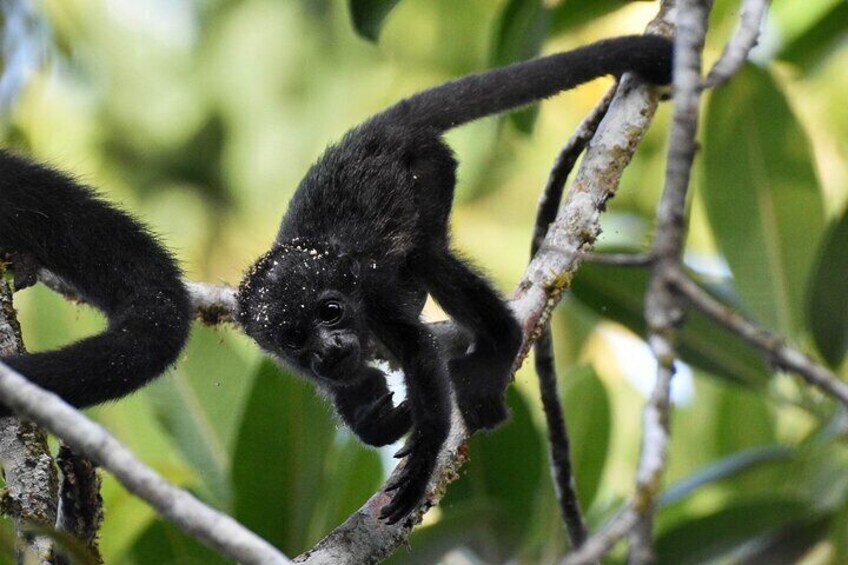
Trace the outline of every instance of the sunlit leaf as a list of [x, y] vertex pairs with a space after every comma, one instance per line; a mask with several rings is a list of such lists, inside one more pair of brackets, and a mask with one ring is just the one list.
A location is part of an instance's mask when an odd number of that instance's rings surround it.
[[703, 197], [714, 236], [735, 277], [735, 284], [744, 302], [760, 323], [789, 336], [797, 336], [801, 328], [807, 282], [824, 223], [823, 203], [806, 137], [780, 90], [768, 72], [748, 66], [725, 86], [713, 91], [705, 123]]
[[786, 45], [778, 56], [780, 59], [797, 64], [802, 69], [808, 69], [820, 64], [826, 60], [828, 52], [835, 53], [840, 43], [848, 34], [848, 2], [840, 1], [835, 4], [812, 25]]
[[391, 11], [401, 0], [349, 0], [349, 4], [354, 27], [359, 35], [372, 42], [376, 42], [386, 18]]
[[561, 34], [586, 24], [622, 7], [628, 4], [628, 0], [564, 0], [552, 12], [552, 33]]
[[817, 348], [828, 363], [836, 367], [841, 363], [848, 351], [848, 274], [848, 207], [834, 224], [823, 243], [818, 255], [818, 262], [810, 282], [808, 315], [809, 323]]
[[583, 509], [589, 509], [596, 495], [602, 479], [605, 466], [611, 433], [611, 410], [609, 396], [604, 386], [591, 366], [583, 366], [574, 368], [561, 376], [563, 395], [563, 405], [570, 442], [570, 451], [578, 498]]

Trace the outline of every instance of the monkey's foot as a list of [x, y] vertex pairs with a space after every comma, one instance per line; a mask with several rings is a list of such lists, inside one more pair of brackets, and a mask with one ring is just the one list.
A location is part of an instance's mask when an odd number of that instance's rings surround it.
[[504, 395], [509, 378], [509, 364], [505, 363], [492, 362], [492, 358], [473, 354], [451, 360], [449, 366], [451, 378], [456, 392], [457, 402], [468, 430], [472, 433], [481, 429], [493, 429], [506, 420], [510, 414], [505, 402]]
[[380, 516], [387, 524], [393, 524], [398, 522], [410, 513], [421, 501], [424, 495], [435, 465], [438, 452], [445, 437], [428, 433], [422, 433], [415, 429], [403, 448], [394, 457], [407, 457], [400, 472], [385, 487], [385, 492], [394, 492], [392, 499], [381, 511]]
[[510, 413], [505, 401], [503, 395], [487, 395], [461, 394], [457, 392], [457, 401], [464, 421], [470, 434], [479, 430], [491, 430], [497, 427], [509, 418]]

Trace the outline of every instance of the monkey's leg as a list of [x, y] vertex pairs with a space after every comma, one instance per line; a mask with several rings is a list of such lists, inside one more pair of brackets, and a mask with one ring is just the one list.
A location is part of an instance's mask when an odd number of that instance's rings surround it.
[[408, 402], [411, 409], [413, 428], [405, 446], [395, 457], [406, 457], [399, 475], [386, 489], [395, 491], [391, 502], [382, 509], [381, 517], [389, 523], [398, 522], [416, 506], [424, 495], [440, 449], [448, 434], [450, 410], [449, 385], [444, 370], [443, 361], [434, 337], [418, 320], [405, 316], [378, 320], [371, 325], [378, 337], [401, 363], [405, 375]]
[[355, 385], [339, 387], [335, 387], [330, 390], [339, 414], [352, 431], [366, 444], [379, 447], [395, 442], [408, 432], [412, 424], [412, 419], [409, 403], [405, 401], [394, 407], [392, 400], [393, 394], [388, 388], [383, 374], [379, 369], [364, 366], [360, 369], [363, 373]]
[[505, 303], [484, 277], [448, 250], [432, 251], [430, 260], [423, 263], [429, 268], [420, 274], [432, 296], [456, 322], [470, 330], [474, 336], [474, 342], [468, 353], [450, 361], [449, 368], [458, 403], [470, 431], [493, 428], [508, 417], [504, 394], [510, 380], [512, 365], [522, 342], [521, 328]]

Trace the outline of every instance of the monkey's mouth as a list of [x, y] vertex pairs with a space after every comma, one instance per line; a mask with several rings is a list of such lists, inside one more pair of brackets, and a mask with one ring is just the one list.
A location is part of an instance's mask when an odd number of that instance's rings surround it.
[[358, 348], [347, 348], [349, 349], [335, 350], [331, 355], [326, 355], [320, 358], [314, 357], [311, 363], [312, 372], [319, 378], [331, 381], [335, 383], [341, 384], [345, 381], [353, 381], [355, 373], [360, 364], [360, 358]]

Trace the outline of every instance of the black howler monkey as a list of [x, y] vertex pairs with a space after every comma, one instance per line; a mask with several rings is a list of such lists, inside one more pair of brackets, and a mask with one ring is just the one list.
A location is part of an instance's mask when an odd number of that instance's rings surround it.
[[[400, 520], [420, 501], [449, 427], [450, 382], [469, 431], [494, 428], [508, 416], [504, 396], [523, 331], [499, 295], [478, 272], [450, 251], [448, 223], [455, 183], [456, 159], [441, 137], [445, 131], [483, 117], [521, 107], [600, 76], [633, 71], [653, 84], [670, 82], [672, 43], [658, 36], [631, 36], [602, 41], [578, 49], [461, 78], [407, 98], [353, 129], [312, 166], [293, 197], [271, 250], [259, 259], [246, 275], [239, 290], [240, 325], [264, 348], [307, 375], [332, 397], [340, 416], [366, 444], [387, 445], [411, 431], [407, 444], [396, 456], [409, 456], [396, 481], [387, 488], [395, 491], [392, 501], [383, 508], [380, 516], [391, 524]], [[428, 292], [456, 322], [473, 334], [473, 345], [465, 354], [447, 361], [419, 316]], [[371, 337], [379, 341], [403, 367], [408, 399], [395, 407], [382, 372], [365, 364], [366, 345]]]
[[[102, 310], [108, 316], [109, 326], [104, 332], [53, 351], [4, 357], [2, 361], [38, 385], [59, 395], [74, 406], [85, 407], [121, 397], [142, 386], [165, 370], [176, 358], [188, 335], [191, 319], [190, 300], [181, 280], [181, 272], [170, 255], [140, 223], [102, 200], [91, 190], [59, 172], [0, 149], [0, 252], [12, 258], [15, 269], [15, 287], [19, 289], [34, 284], [38, 268], [45, 268], [73, 287], [89, 303]], [[11, 413], [0, 398], [0, 417]]]

